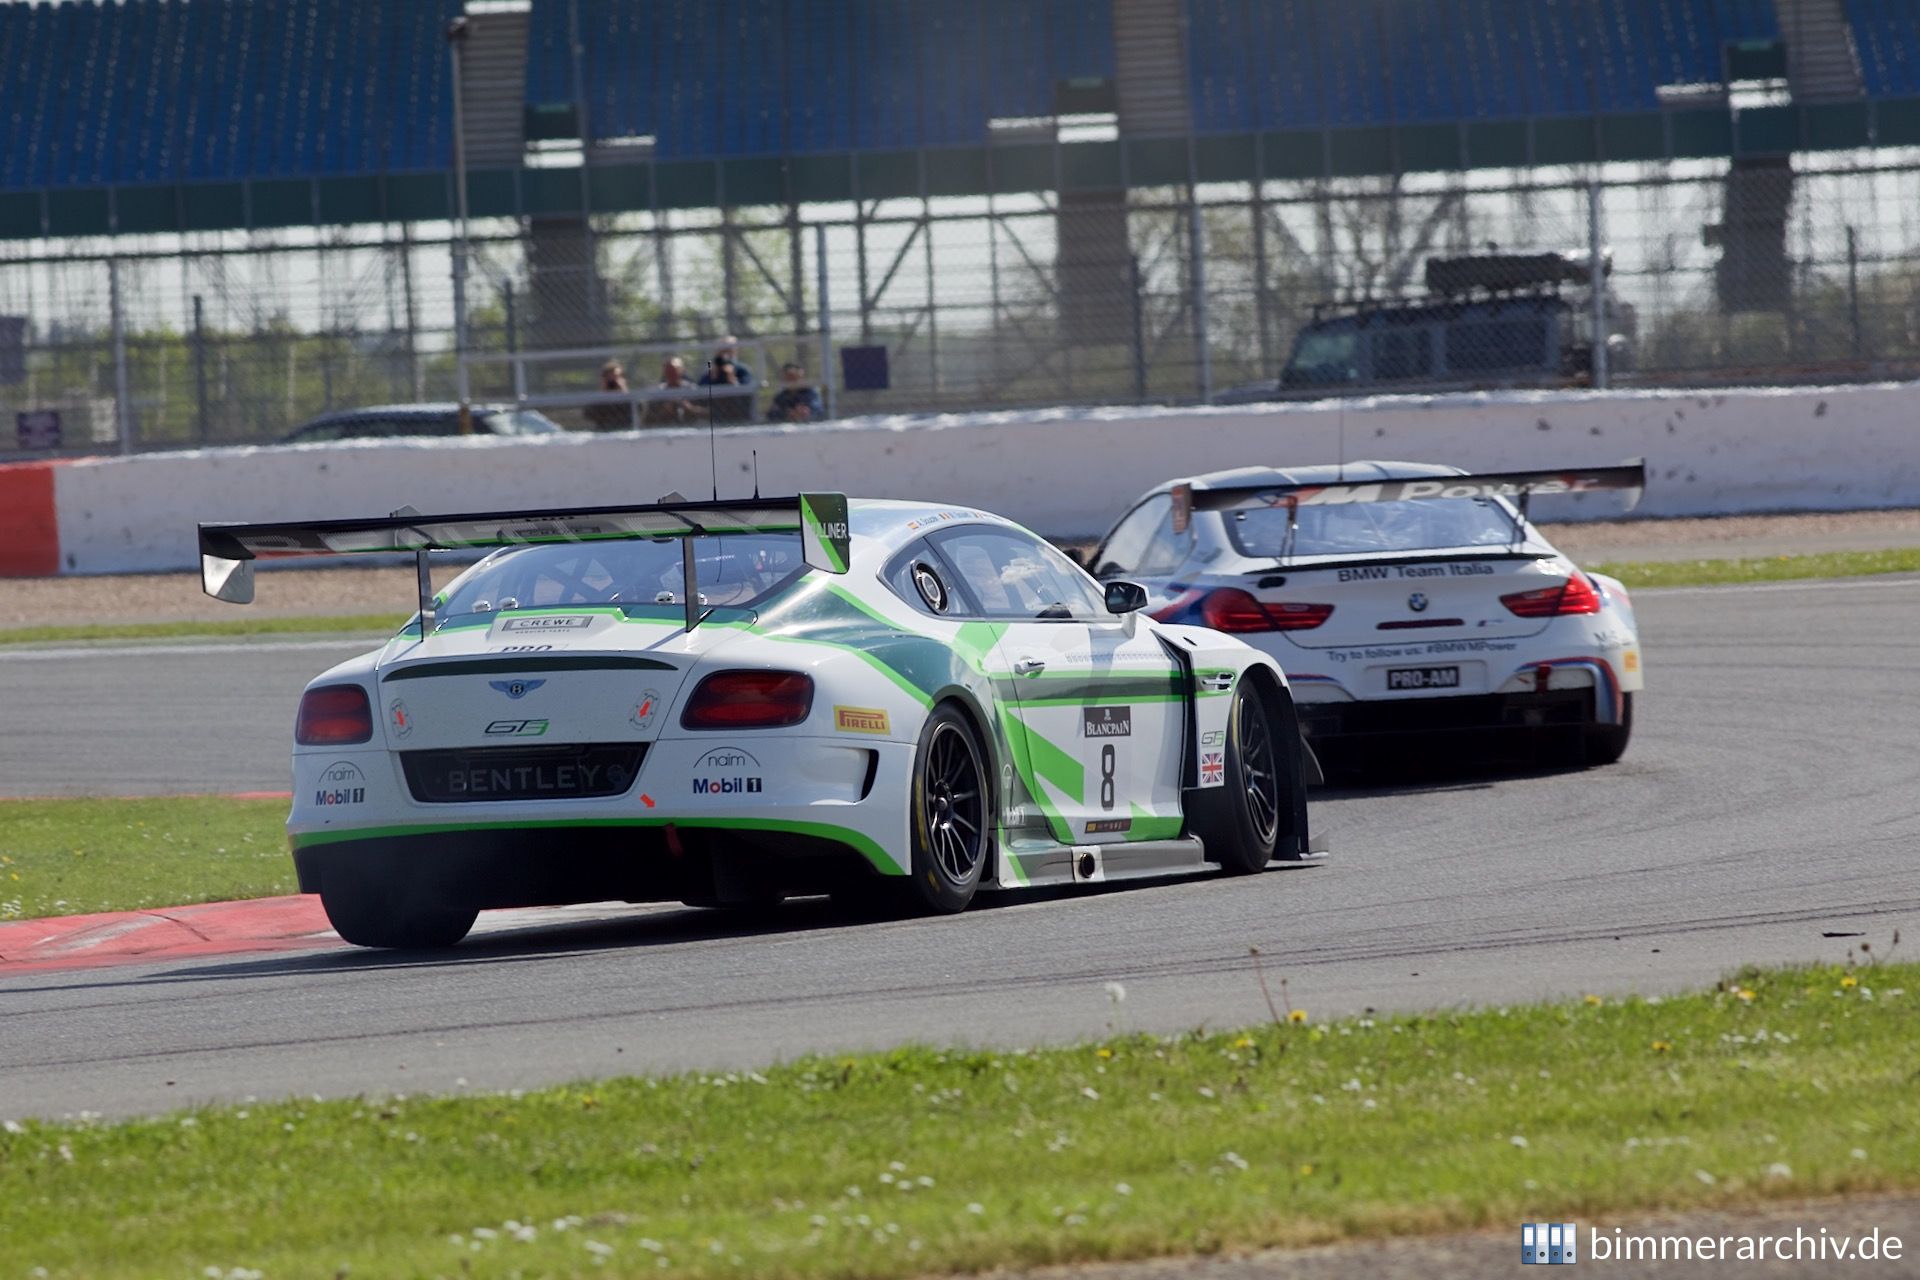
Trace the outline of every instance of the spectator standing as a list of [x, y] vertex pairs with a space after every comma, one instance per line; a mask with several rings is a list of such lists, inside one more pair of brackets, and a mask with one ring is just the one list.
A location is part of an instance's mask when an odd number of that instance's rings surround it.
[[[738, 339], [729, 335], [724, 337], [699, 382], [700, 386], [725, 387], [739, 386], [751, 388], [755, 383], [752, 369], [738, 361]], [[715, 422], [744, 422], [752, 419], [753, 397], [749, 394], [715, 397], [711, 414]]]
[[[694, 422], [700, 415], [700, 410], [691, 399], [663, 398], [649, 401], [646, 407], [645, 421], [650, 425]], [[680, 389], [692, 392], [692, 384], [686, 379], [684, 361], [679, 356], [672, 356], [663, 363], [658, 389], [662, 391]]]
[[[604, 431], [620, 430], [632, 426], [631, 407], [625, 404], [601, 403], [587, 406], [584, 416], [595, 430]], [[602, 367], [600, 374], [600, 390], [604, 393], [615, 392], [624, 393], [629, 390], [623, 367], [617, 359], [610, 359]]]
[[773, 398], [767, 416], [771, 422], [805, 422], [823, 419], [825, 415], [824, 405], [816, 388], [808, 382], [804, 367], [797, 363], [788, 363], [781, 368], [781, 389]]

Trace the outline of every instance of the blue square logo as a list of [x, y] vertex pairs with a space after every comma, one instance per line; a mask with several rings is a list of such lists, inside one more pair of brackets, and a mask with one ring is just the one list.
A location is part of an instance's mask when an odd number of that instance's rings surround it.
[[1523, 1265], [1569, 1265], [1577, 1262], [1577, 1225], [1570, 1222], [1558, 1223], [1522, 1223], [1521, 1228], [1521, 1260]]

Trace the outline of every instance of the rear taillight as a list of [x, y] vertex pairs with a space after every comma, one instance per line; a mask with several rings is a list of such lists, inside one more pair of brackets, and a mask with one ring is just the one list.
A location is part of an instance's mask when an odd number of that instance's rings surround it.
[[810, 677], [801, 673], [780, 671], [732, 670], [713, 673], [702, 680], [685, 706], [681, 719], [683, 729], [756, 729], [785, 727], [801, 723], [809, 716], [815, 688]]
[[1512, 613], [1521, 617], [1534, 618], [1597, 613], [1601, 607], [1600, 597], [1589, 580], [1582, 574], [1574, 571], [1563, 584], [1501, 596], [1501, 602]]
[[359, 685], [333, 685], [307, 690], [300, 704], [296, 727], [296, 742], [302, 745], [340, 745], [366, 742], [372, 737], [373, 723], [369, 698], [365, 690]]
[[1202, 623], [1214, 629], [1231, 633], [1308, 630], [1318, 627], [1327, 621], [1334, 609], [1334, 605], [1291, 602], [1262, 602], [1238, 588], [1222, 588], [1210, 592], [1200, 601], [1199, 610]]

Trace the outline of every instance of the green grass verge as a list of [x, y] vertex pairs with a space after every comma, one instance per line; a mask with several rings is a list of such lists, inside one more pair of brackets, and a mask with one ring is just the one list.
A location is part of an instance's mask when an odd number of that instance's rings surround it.
[[196, 620], [144, 623], [55, 625], [0, 629], [0, 644], [38, 644], [83, 641], [102, 641], [188, 637], [241, 637], [261, 635], [357, 633], [388, 636], [406, 622], [408, 614], [373, 614], [303, 617], [253, 617], [230, 620]]
[[0, 920], [133, 909], [272, 895], [298, 891], [284, 833], [287, 800], [242, 800], [220, 797], [169, 797], [146, 799], [0, 800]]
[[1173, 1036], [1120, 1035], [1100, 1045], [1005, 1053], [911, 1048], [739, 1073], [620, 1079], [504, 1095], [252, 1104], [121, 1123], [17, 1123], [0, 1132], [0, 1274], [69, 1277], [181, 1276], [245, 1266], [268, 1275], [886, 1277], [1476, 1227], [1501, 1229], [1488, 1269], [1509, 1267], [1516, 1220], [1615, 1220], [1648, 1210], [1920, 1187], [1920, 1095], [1912, 1050], [1920, 1035], [1920, 965], [1749, 972], [1716, 990], [1663, 1000], [1625, 999]]
[[1890, 573], [1920, 571], [1920, 549], [1785, 555], [1764, 558], [1621, 562], [1591, 565], [1591, 569], [1617, 578], [1630, 588], [1705, 585], [1732, 585], [1801, 579], [1850, 577]]

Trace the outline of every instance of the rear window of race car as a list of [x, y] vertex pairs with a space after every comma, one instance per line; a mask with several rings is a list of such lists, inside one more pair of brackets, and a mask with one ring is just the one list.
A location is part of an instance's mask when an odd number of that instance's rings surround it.
[[[557, 606], [684, 604], [682, 538], [662, 538], [555, 544], [504, 549], [478, 563], [451, 586], [443, 613], [453, 615]], [[806, 569], [798, 533], [776, 533], [692, 538], [696, 562], [696, 581], [702, 601], [713, 607], [752, 607]]]
[[1284, 505], [1222, 512], [1229, 539], [1240, 553], [1251, 558], [1272, 558], [1362, 554], [1508, 545], [1514, 540], [1516, 515], [1493, 499], [1428, 499], [1300, 507], [1293, 542], [1288, 546], [1288, 511]]

